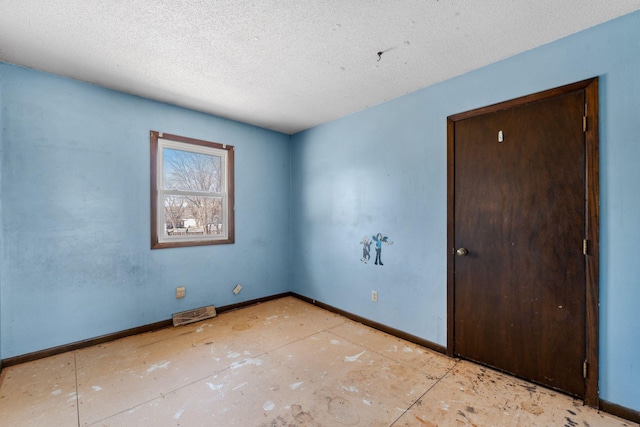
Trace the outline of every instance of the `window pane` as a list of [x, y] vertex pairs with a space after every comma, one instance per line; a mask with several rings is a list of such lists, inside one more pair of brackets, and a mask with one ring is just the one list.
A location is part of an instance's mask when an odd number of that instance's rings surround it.
[[210, 192], [221, 192], [222, 185], [221, 174], [221, 157], [217, 156], [178, 150], [175, 149], [163, 148], [163, 173], [164, 189]]
[[234, 146], [151, 131], [150, 135], [151, 151], [150, 185], [151, 215], [151, 249], [156, 249], [225, 244], [235, 243], [234, 202]]
[[225, 234], [223, 228], [222, 199], [217, 197], [175, 196], [165, 196], [165, 223], [164, 232], [165, 236], [197, 236], [202, 235], [217, 236], [221, 236]]

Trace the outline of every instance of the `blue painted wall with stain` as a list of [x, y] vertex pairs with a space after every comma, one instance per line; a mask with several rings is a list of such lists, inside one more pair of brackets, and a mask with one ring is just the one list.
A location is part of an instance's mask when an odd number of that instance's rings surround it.
[[[292, 136], [292, 289], [303, 295], [446, 346], [446, 116], [593, 77], [600, 76], [601, 267], [600, 292], [600, 391], [603, 399], [640, 411], [640, 356], [640, 309], [640, 264], [635, 260], [637, 243], [640, 239], [640, 183], [637, 172], [640, 147], [640, 11], [580, 33], [296, 135]], [[362, 237], [379, 231], [388, 235], [395, 245], [384, 248], [384, 267], [361, 263]], [[378, 291], [379, 303], [370, 302], [372, 289]]]
[[[221, 306], [289, 291], [289, 136], [200, 113], [100, 88], [89, 84], [0, 63], [0, 93], [2, 101], [2, 220], [5, 250], [2, 255], [1, 354], [2, 359], [168, 319], [175, 312], [211, 304]], [[150, 159], [149, 130], [154, 130], [235, 145], [235, 196], [236, 244], [150, 251]], [[186, 285], [186, 297], [177, 301], [174, 288]], [[231, 291], [238, 282], [245, 287], [237, 297]]]

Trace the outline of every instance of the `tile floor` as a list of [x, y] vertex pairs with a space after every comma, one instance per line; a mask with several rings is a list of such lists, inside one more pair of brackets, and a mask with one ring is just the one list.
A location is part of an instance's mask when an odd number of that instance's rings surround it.
[[0, 378], [0, 426], [387, 426], [639, 426], [584, 406], [572, 398], [465, 361], [450, 359], [440, 354], [372, 329], [291, 297], [287, 297], [220, 315], [216, 318], [193, 324], [139, 335], [4, 369]]

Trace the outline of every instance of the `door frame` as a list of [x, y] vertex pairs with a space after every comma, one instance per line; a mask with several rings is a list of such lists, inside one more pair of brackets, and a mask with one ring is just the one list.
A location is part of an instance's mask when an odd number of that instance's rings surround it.
[[447, 355], [453, 358], [456, 354], [455, 339], [455, 221], [455, 123], [461, 120], [503, 110], [584, 89], [585, 93], [585, 181], [586, 185], [585, 220], [585, 237], [587, 241], [585, 258], [586, 292], [586, 342], [587, 375], [585, 381], [585, 403], [598, 409], [599, 403], [599, 392], [598, 388], [599, 376], [599, 133], [598, 110], [598, 77], [578, 82], [450, 116], [447, 119]]

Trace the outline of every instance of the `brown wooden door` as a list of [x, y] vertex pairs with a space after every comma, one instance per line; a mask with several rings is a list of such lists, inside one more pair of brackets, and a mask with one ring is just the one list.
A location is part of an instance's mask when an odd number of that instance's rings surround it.
[[[454, 125], [454, 248], [467, 248], [467, 256], [454, 256], [454, 348], [455, 354], [579, 396], [585, 396], [583, 366], [586, 356], [586, 283], [584, 254], [586, 181], [585, 176], [585, 134], [583, 130], [583, 117], [585, 113], [585, 90], [576, 91], [457, 121]], [[504, 139], [499, 142], [499, 131]]]

